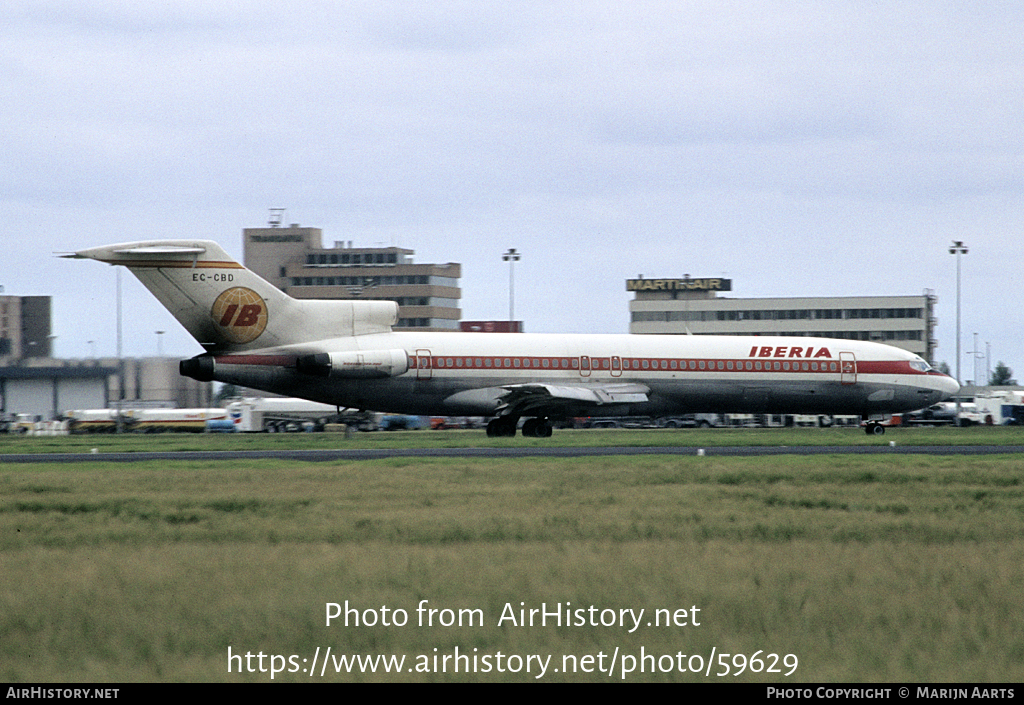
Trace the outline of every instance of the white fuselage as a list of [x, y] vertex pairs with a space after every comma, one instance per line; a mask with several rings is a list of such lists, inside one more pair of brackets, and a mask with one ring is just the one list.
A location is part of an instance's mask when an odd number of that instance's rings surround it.
[[[577, 388], [634, 385], [648, 389], [646, 402], [608, 403], [601, 415], [653, 415], [702, 412], [846, 414], [877, 416], [921, 408], [952, 395], [959, 386], [945, 374], [919, 369], [920, 358], [899, 348], [870, 342], [791, 337], [501, 334], [453, 333], [389, 333], [344, 338], [269, 350], [215, 356], [214, 379], [295, 395], [342, 406], [416, 414], [491, 415], [500, 407], [500, 399], [510, 386], [536, 383]], [[340, 352], [403, 351], [408, 361], [405, 371], [377, 378], [313, 377], [299, 373], [287, 362], [304, 354]], [[565, 404], [562, 415], [596, 414], [593, 406]]]
[[518, 418], [529, 417], [523, 433], [540, 437], [551, 435], [548, 419], [582, 415], [655, 415], [705, 412], [831, 414], [859, 414], [870, 419], [925, 407], [954, 395], [960, 386], [909, 352], [879, 343], [804, 337], [629, 335], [568, 335], [393, 332], [399, 305], [387, 300], [296, 300], [231, 259], [216, 242], [201, 240], [166, 240], [121, 243], [82, 250], [71, 256], [127, 266], [208, 352], [181, 363], [181, 373], [200, 380], [216, 380], [347, 407], [412, 414], [451, 415], [496, 415], [488, 435], [514, 435]]

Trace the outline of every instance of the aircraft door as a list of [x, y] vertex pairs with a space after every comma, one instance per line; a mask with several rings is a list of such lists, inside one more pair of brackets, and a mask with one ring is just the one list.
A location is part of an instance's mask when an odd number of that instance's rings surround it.
[[611, 377], [620, 377], [622, 373], [621, 357], [617, 356], [611, 356]]
[[591, 373], [591, 362], [589, 356], [580, 356], [579, 365], [580, 375], [584, 377], [589, 377]]
[[851, 385], [856, 383], [857, 379], [857, 369], [855, 357], [852, 352], [840, 352], [840, 363], [841, 384], [846, 385]]
[[416, 354], [416, 378], [420, 380], [425, 379], [431, 379], [432, 372], [431, 355], [429, 350], [425, 349], [417, 349]]

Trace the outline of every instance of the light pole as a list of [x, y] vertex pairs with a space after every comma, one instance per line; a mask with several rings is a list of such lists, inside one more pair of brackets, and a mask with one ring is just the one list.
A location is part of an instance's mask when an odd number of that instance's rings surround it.
[[[974, 345], [972, 351], [967, 351], [965, 354], [973, 357], [973, 364], [974, 386], [984, 386], [980, 381], [978, 370], [978, 361], [984, 354], [979, 348], [978, 333], [974, 333]], [[987, 385], [987, 381], [983, 384]]]
[[509, 313], [510, 331], [513, 326], [514, 316], [514, 262], [519, 261], [522, 256], [517, 252], [515, 248], [510, 248], [502, 257], [504, 261], [509, 262], [510, 270], [509, 297]]
[[990, 342], [986, 342], [986, 386], [990, 385], [992, 380], [991, 367], [991, 346]]
[[125, 370], [122, 347], [122, 300], [121, 267], [116, 267], [116, 313], [117, 317], [116, 334], [116, 341], [118, 364], [118, 382], [119, 388], [116, 401], [116, 419], [115, 432], [119, 434], [124, 432], [124, 421], [122, 415], [122, 411], [125, 398]]
[[[948, 253], [956, 255], [957, 269], [957, 280], [956, 293], [957, 301], [956, 306], [957, 310], [956, 339], [956, 380], [960, 385], [961, 381], [961, 348], [961, 255], [968, 254], [968, 248], [964, 245], [963, 241], [953, 241]], [[960, 403], [959, 396], [957, 396], [956, 407], [956, 425], [960, 426]]]

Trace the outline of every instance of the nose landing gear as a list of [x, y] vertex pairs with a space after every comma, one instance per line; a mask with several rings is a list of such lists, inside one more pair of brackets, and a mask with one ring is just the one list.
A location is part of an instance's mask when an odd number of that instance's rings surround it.
[[865, 432], [869, 435], [882, 436], [885, 432], [885, 427], [879, 423], [871, 421], [867, 423], [865, 427]]

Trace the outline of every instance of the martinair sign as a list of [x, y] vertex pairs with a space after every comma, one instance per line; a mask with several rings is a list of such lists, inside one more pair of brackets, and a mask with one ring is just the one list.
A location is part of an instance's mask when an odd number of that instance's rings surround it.
[[627, 291], [731, 291], [731, 279], [713, 278], [684, 278], [680, 279], [627, 279]]

